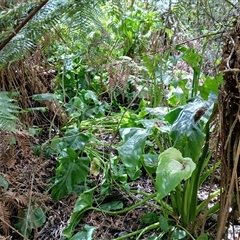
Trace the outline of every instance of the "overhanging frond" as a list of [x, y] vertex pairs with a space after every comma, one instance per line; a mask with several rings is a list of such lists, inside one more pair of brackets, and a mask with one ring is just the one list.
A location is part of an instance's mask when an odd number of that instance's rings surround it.
[[0, 128], [1, 130], [10, 131], [15, 131], [16, 129], [16, 125], [18, 121], [18, 119], [17, 114], [18, 114], [20, 109], [17, 105], [15, 101], [11, 98], [9, 97], [9, 93], [5, 92], [0, 92]]
[[[93, 28], [93, 24], [96, 26], [101, 27], [101, 22], [97, 19], [101, 14], [99, 3], [104, 2], [100, 0], [91, 0], [93, 1], [85, 0], [50, 0], [19, 32], [0, 52], [0, 69], [1, 69], [8, 64], [21, 59], [34, 49], [43, 36], [54, 29], [58, 25], [67, 26], [67, 29], [75, 30], [79, 31], [79, 36], [86, 36], [89, 31]], [[12, 9], [8, 9], [0, 13], [0, 26], [4, 26], [5, 31], [0, 32], [0, 41], [3, 41], [14, 29], [14, 24], [11, 22], [17, 23], [21, 22], [23, 18], [27, 16], [28, 11], [37, 6], [36, 2], [33, 1], [31, 4], [27, 3], [19, 4]], [[6, 26], [5, 21], [10, 24]], [[13, 12], [13, 17], [10, 17]], [[10, 27], [8, 31], [8, 26]]]

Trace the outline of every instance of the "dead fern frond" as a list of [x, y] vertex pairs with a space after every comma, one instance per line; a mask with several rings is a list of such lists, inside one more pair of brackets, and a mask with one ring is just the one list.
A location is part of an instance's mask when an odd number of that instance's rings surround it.
[[138, 85], [139, 75], [140, 74], [144, 71], [144, 68], [139, 64], [138, 64], [128, 57], [122, 57], [122, 59], [117, 61], [113, 61], [113, 62], [107, 65], [105, 65], [105, 67], [108, 73], [108, 77], [109, 91], [110, 95], [115, 97], [115, 92], [117, 89], [120, 93], [122, 97], [122, 100], [124, 103], [125, 93], [126, 95], [127, 85], [130, 80], [134, 85]]
[[13, 192], [9, 190], [2, 193], [2, 201], [8, 204], [8, 205], [12, 205], [16, 208], [18, 209], [20, 207], [24, 207], [28, 205], [28, 198], [26, 196], [22, 195], [21, 194], [17, 192]]
[[[0, 226], [5, 235], [10, 235], [8, 234], [9, 232], [9, 227], [8, 227], [10, 224], [10, 214], [11, 214], [8, 207], [1, 201], [0, 202]], [[4, 223], [6, 222], [7, 224]]]
[[11, 240], [13, 238], [10, 236], [5, 237], [0, 235], [0, 240]]
[[19, 147], [20, 147], [21, 150], [23, 155], [26, 156], [30, 153], [29, 152], [31, 144], [30, 139], [34, 138], [28, 133], [23, 131], [21, 131], [20, 130], [15, 133], [14, 134], [15, 137]]

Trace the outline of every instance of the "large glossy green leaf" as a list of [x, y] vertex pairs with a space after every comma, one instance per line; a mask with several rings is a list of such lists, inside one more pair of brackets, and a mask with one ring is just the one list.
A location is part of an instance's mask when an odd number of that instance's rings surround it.
[[68, 225], [63, 231], [62, 235], [68, 238], [70, 238], [76, 226], [81, 219], [84, 212], [88, 210], [92, 205], [93, 199], [93, 195], [95, 188], [89, 189], [91, 190], [86, 191], [79, 196], [75, 204], [74, 209], [70, 218], [69, 224]]
[[175, 119], [176, 120], [180, 113], [183, 109], [182, 105], [181, 107], [178, 107], [172, 110], [168, 113], [166, 114], [164, 118], [166, 118], [164, 119], [170, 123], [170, 124], [174, 123]]
[[79, 183], [85, 179], [89, 171], [89, 166], [90, 162], [89, 158], [85, 157], [80, 157], [82, 158], [77, 157], [77, 156], [74, 150], [70, 148], [67, 148], [62, 152], [60, 157], [59, 158], [60, 165], [59, 166], [56, 170], [56, 178], [51, 194], [53, 199], [57, 200], [63, 197], [72, 191], [73, 187], [78, 183]]
[[174, 142], [174, 147], [181, 150], [182, 154], [186, 157], [192, 158], [196, 163], [200, 156], [203, 143], [205, 139], [205, 134], [204, 129], [211, 116], [214, 105], [213, 100], [205, 101], [201, 100], [203, 99], [197, 98], [196, 101], [187, 104], [183, 108], [176, 116], [177, 111], [170, 112], [165, 118], [172, 124], [170, 131], [170, 135]]
[[174, 141], [174, 147], [178, 149], [181, 149], [184, 155], [190, 157], [196, 162], [199, 158], [204, 140], [205, 140], [205, 135], [203, 132], [195, 122], [193, 113], [187, 111], [183, 111], [180, 115], [176, 122], [173, 124], [170, 133], [170, 135]]
[[161, 199], [176, 188], [180, 183], [183, 180], [185, 180], [189, 178], [194, 170], [196, 166], [196, 165], [192, 160], [191, 158], [183, 158], [181, 152], [174, 148], [170, 148], [162, 152], [159, 156], [159, 161], [156, 173], [156, 187], [158, 194], [158, 198]]
[[144, 146], [145, 146], [146, 139], [151, 133], [151, 129], [133, 128], [126, 128], [124, 129], [120, 129], [120, 133], [122, 138], [123, 138], [124, 143], [122, 146], [118, 147], [118, 152], [121, 159], [126, 168], [131, 171], [131, 170], [134, 171], [142, 154]]

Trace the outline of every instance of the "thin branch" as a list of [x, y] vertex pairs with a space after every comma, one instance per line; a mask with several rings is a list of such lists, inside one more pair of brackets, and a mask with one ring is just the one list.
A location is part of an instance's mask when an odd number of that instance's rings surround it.
[[23, 22], [18, 25], [10, 35], [8, 38], [3, 41], [0, 45], [0, 51], [9, 43], [14, 36], [16, 36], [19, 31], [34, 17], [48, 1], [49, 0], [44, 0], [40, 5], [30, 12], [30, 13], [23, 21]]

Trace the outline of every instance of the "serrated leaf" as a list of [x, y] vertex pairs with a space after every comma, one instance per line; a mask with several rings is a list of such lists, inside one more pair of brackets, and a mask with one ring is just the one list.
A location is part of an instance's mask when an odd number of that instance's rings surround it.
[[167, 220], [162, 214], [159, 219], [159, 222], [161, 230], [166, 233], [169, 231], [169, 225]]
[[141, 223], [147, 225], [153, 224], [153, 223], [157, 222], [159, 218], [158, 214], [151, 212], [149, 213], [148, 213], [142, 216], [140, 220]]
[[157, 168], [156, 177], [156, 187], [158, 194], [158, 198], [161, 199], [167, 195], [169, 193], [176, 188], [177, 184], [178, 186], [182, 180], [186, 180], [189, 178], [196, 167], [196, 165], [192, 160], [191, 158], [183, 158], [181, 152], [174, 148], [169, 148], [159, 155], [159, 163]]

